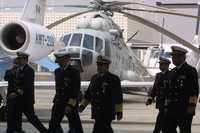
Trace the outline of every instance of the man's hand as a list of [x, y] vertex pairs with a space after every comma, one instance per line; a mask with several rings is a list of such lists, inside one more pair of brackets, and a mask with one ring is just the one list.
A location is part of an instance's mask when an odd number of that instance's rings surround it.
[[72, 106], [71, 108], [68, 104], [65, 108], [65, 112], [66, 114], [70, 114], [72, 111]]
[[146, 106], [147, 105], [153, 104], [152, 103], [153, 100], [149, 98], [148, 98], [146, 102]]
[[190, 114], [194, 114], [195, 112], [196, 106], [190, 105], [187, 107], [187, 113]]
[[117, 117], [117, 120], [121, 120], [123, 117], [123, 113], [122, 112], [118, 112], [116, 113]]

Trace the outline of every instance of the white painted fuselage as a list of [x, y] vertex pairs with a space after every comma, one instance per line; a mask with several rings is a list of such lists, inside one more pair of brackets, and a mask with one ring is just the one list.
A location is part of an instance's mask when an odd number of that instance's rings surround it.
[[111, 72], [119, 76], [121, 80], [139, 81], [143, 81], [144, 77], [148, 75], [148, 74], [144, 67], [140, 63], [136, 56], [134, 54], [132, 50], [128, 47], [126, 45], [123, 38], [122, 31], [112, 20], [111, 18], [102, 14], [98, 14], [92, 18], [88, 21], [80, 23], [74, 31], [66, 34], [62, 36], [60, 40], [64, 43], [66, 49], [72, 53], [72, 64], [78, 65], [83, 71], [81, 75], [83, 81], [90, 80], [92, 75], [96, 73], [96, 58], [99, 54], [107, 56], [111, 60], [110, 69]]

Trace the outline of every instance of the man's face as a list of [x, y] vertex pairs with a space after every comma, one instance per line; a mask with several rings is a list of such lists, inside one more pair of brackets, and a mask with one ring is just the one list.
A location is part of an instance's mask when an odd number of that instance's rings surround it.
[[18, 61], [20, 61], [17, 57], [15, 60], [14, 58], [13, 64], [13, 68], [16, 68], [19, 64], [20, 62]]
[[57, 62], [59, 66], [62, 67], [63, 67], [70, 62], [70, 58], [59, 58], [61, 59], [57, 59], [56, 64]]
[[169, 68], [169, 63], [164, 62], [160, 62], [159, 65], [159, 69], [162, 71], [167, 71]]
[[18, 60], [20, 61], [18, 61], [19, 65], [24, 65], [28, 63], [28, 58], [24, 58], [20, 57]]
[[175, 66], [178, 66], [182, 64], [185, 60], [185, 55], [183, 54], [172, 54], [172, 61]]
[[97, 72], [104, 72], [108, 71], [109, 65], [110, 64], [102, 63], [97, 63]]

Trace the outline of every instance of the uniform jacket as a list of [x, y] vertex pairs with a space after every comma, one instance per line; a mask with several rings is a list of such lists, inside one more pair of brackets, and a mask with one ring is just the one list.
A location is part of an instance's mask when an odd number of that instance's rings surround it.
[[16, 91], [16, 78], [15, 73], [13, 69], [9, 69], [7, 70], [6, 71], [4, 76], [4, 80], [7, 81], [8, 81], [8, 85], [7, 96], [11, 93]]
[[166, 92], [169, 88], [169, 83], [170, 73], [171, 72], [167, 71], [164, 73], [160, 72], [156, 74], [156, 76], [154, 84], [150, 94], [152, 98], [156, 97], [156, 108], [161, 109], [165, 108], [164, 107], [164, 105], [166, 94]]
[[111, 72], [107, 72], [103, 74], [101, 74], [99, 73], [94, 75], [91, 80], [90, 84], [86, 92], [85, 97], [87, 100], [91, 102], [92, 110], [92, 118], [95, 119], [101, 118], [111, 120], [115, 119], [115, 105], [118, 104], [122, 104], [123, 101], [122, 92], [120, 81], [120, 80], [116, 75], [109, 73]]
[[169, 102], [169, 109], [173, 111], [171, 112], [186, 113], [188, 105], [189, 105], [189, 98], [193, 96], [197, 96], [198, 98], [199, 92], [198, 77], [197, 72], [195, 68], [191, 66], [186, 63], [184, 63], [179, 69], [175, 68], [172, 71], [172, 76], [171, 83], [172, 81], [172, 86], [168, 93], [168, 99], [169, 99], [173, 102]]
[[18, 78], [20, 79], [20, 83], [19, 83], [23, 91], [22, 101], [25, 103], [29, 104], [33, 104], [35, 103], [34, 90], [34, 80], [35, 76], [33, 68], [31, 67], [27, 64], [22, 68], [20, 69], [19, 76]]
[[55, 75], [56, 89], [56, 94], [53, 101], [55, 104], [55, 102], [64, 103], [66, 104], [67, 103], [69, 99], [78, 99], [78, 96], [80, 92], [80, 72], [76, 69], [70, 65], [65, 69], [63, 71], [61, 68], [57, 68], [55, 71]]

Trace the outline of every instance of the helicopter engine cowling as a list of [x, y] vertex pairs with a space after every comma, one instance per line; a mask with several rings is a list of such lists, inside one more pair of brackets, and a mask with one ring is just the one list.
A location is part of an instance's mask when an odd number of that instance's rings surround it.
[[111, 26], [104, 18], [98, 17], [100, 18], [93, 18], [90, 24], [90, 25], [92, 29], [101, 30], [105, 30], [106, 31], [111, 28]]

